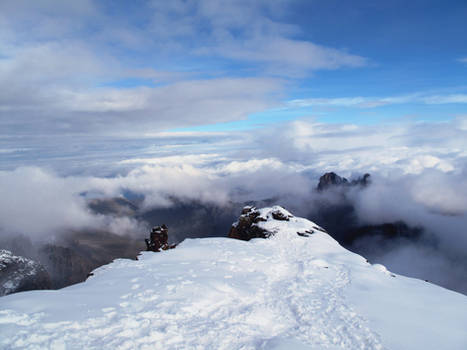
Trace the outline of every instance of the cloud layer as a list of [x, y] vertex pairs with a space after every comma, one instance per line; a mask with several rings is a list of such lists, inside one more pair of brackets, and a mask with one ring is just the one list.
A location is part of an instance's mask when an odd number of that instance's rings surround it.
[[[301, 28], [285, 22], [280, 14], [288, 5], [283, 1], [223, 2], [221, 7], [216, 1], [148, 1], [140, 7], [114, 8], [114, 17], [108, 15], [106, 4], [90, 0], [74, 4], [56, 4], [42, 0], [35, 2], [33, 10], [26, 1], [3, 1], [0, 7], [0, 52], [0, 82], [9, 88], [0, 91], [0, 123], [3, 134], [51, 136], [61, 134], [121, 135], [146, 131], [155, 132], [167, 129], [238, 120], [277, 104], [280, 100], [285, 81], [282, 77], [319, 69], [336, 69], [342, 67], [357, 67], [365, 65], [365, 58], [332, 48], [292, 38]], [[241, 69], [242, 62], [257, 63], [256, 69]], [[237, 74], [225, 68], [232, 65], [233, 60], [238, 67]], [[213, 66], [208, 63], [213, 60], [218, 62]]]
[[[108, 153], [97, 153], [91, 163], [88, 149], [84, 154], [85, 169], [67, 168], [67, 163], [47, 161], [47, 165], [55, 164], [59, 172], [34, 166], [0, 171], [0, 224], [3, 234], [24, 234], [36, 239], [47, 240], [70, 229], [102, 229], [121, 234], [146, 235], [145, 224], [134, 219], [95, 214], [87, 208], [86, 200], [90, 198], [111, 198], [131, 194], [144, 199], [141, 205], [142, 211], [158, 208], [168, 208], [177, 203], [193, 203], [220, 208], [250, 200], [271, 200], [288, 208], [298, 215], [310, 215], [323, 200], [338, 202], [340, 198], [316, 193], [314, 189], [321, 174], [329, 170], [350, 177], [367, 172], [372, 173], [372, 184], [367, 189], [349, 192], [348, 197], [355, 210], [357, 220], [363, 226], [403, 220], [411, 227], [422, 227], [426, 233], [419, 242], [399, 240], [383, 241], [364, 240], [359, 243], [377, 254], [376, 259], [394, 269], [417, 277], [430, 279], [456, 290], [467, 291], [467, 287], [459, 282], [467, 268], [463, 263], [467, 246], [467, 191], [467, 140], [465, 119], [460, 118], [450, 122], [390, 124], [383, 126], [363, 126], [340, 124], [322, 124], [312, 120], [303, 120], [250, 132], [207, 135], [203, 133], [154, 134], [126, 154], [126, 159], [114, 158], [115, 151], [111, 146]], [[172, 147], [148, 146], [147, 141], [164, 140], [163, 145]]]
[[[88, 158], [90, 150], [85, 149], [83, 162], [88, 164], [86, 169], [65, 168], [66, 162], [58, 164], [55, 170], [41, 170], [36, 163], [33, 168], [11, 169], [2, 172], [4, 190], [12, 194], [17, 192], [24, 201], [14, 206], [18, 209], [40, 207], [41, 201], [53, 202], [53, 197], [42, 199], [45, 194], [51, 196], [60, 192], [59, 203], [70, 201], [75, 204], [71, 211], [82, 207], [84, 202], [79, 193], [93, 192], [108, 196], [118, 196], [127, 190], [146, 196], [146, 207], [170, 205], [170, 197], [221, 204], [231, 200], [261, 199], [274, 196], [306, 198], [320, 175], [327, 171], [336, 171], [345, 176], [370, 172], [378, 181], [373, 187], [377, 192], [389, 198], [395, 187], [400, 188], [404, 198], [389, 202], [380, 201], [369, 194], [361, 203], [376, 202], [368, 207], [367, 219], [385, 220], [381, 215], [395, 216], [406, 212], [396, 202], [411, 203], [436, 213], [463, 215], [467, 203], [464, 194], [467, 190], [463, 175], [466, 171], [466, 150], [467, 130], [463, 118], [451, 122], [391, 124], [383, 126], [332, 125], [303, 120], [257, 131], [207, 135], [191, 133], [153, 135], [126, 154], [127, 158], [120, 160], [113, 157], [114, 150], [111, 146], [108, 153], [96, 153], [95, 168]], [[37, 188], [40, 199], [27, 205], [27, 194], [35, 193]], [[146, 144], [160, 138], [164, 144], [153, 148]], [[378, 214], [371, 214], [371, 208], [378, 208], [378, 202], [384, 203], [385, 210], [377, 210]], [[80, 213], [77, 217], [85, 223], [87, 215]], [[104, 177], [96, 176], [103, 169], [108, 169]], [[5, 222], [12, 213], [4, 216]], [[54, 161], [48, 161], [49, 168]]]

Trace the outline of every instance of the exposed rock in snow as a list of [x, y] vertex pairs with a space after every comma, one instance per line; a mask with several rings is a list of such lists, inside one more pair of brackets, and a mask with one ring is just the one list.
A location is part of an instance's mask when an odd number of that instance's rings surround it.
[[[287, 222], [294, 217], [290, 212], [279, 206], [275, 206], [268, 208], [258, 209], [252, 206], [245, 206], [242, 211], [241, 215], [237, 221], [232, 226], [228, 235], [228, 237], [247, 241], [254, 238], [268, 238], [276, 233], [277, 231], [273, 224], [264, 224], [268, 222], [281, 221], [285, 221]], [[297, 231], [296, 233], [301, 236], [307, 236], [311, 234], [316, 230], [326, 232], [324, 229], [315, 224], [311, 230], [306, 230], [302, 232]]]
[[[293, 349], [384, 349], [465, 350], [467, 346], [467, 297], [422, 281], [391, 274], [382, 265], [370, 265], [360, 256], [346, 250], [311, 221], [293, 216], [283, 209], [279, 209], [289, 220], [275, 220], [271, 214], [279, 207], [260, 209], [251, 208], [245, 213], [257, 211], [265, 221], [258, 220], [257, 226], [271, 233], [269, 239], [254, 239], [248, 242], [224, 238], [189, 239], [183, 242], [175, 249], [157, 253], [143, 252], [138, 261], [119, 259], [94, 271], [94, 275], [85, 282], [56, 291], [35, 291], [0, 297], [0, 348], [11, 349], [224, 349], [264, 350]], [[307, 231], [314, 232], [306, 238], [296, 234]]]
[[242, 213], [237, 222], [233, 223], [233, 224], [227, 237], [234, 238], [244, 240], [249, 240], [253, 238], [268, 238], [272, 233], [267, 231], [257, 224], [262, 221], [266, 221], [266, 219], [260, 215], [260, 211], [255, 208], [256, 207], [247, 206], [243, 208]]
[[38, 289], [51, 289], [51, 283], [49, 275], [42, 265], [32, 260], [20, 256], [16, 256], [7, 250], [0, 250], [0, 296], [2, 296], [17, 292]]
[[169, 245], [168, 242], [168, 227], [164, 224], [162, 225], [153, 227], [150, 234], [150, 238], [145, 240], [147, 248], [147, 251], [159, 252], [162, 250], [166, 250], [175, 248], [176, 246], [175, 244]]

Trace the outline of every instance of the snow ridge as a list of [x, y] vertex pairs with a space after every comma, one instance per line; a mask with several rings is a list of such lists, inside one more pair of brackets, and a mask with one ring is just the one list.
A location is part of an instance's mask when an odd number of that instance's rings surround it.
[[[292, 349], [427, 349], [444, 344], [444, 349], [465, 349], [467, 337], [463, 332], [462, 322], [467, 320], [467, 298], [418, 281], [393, 275], [369, 264], [361, 256], [348, 252], [313, 222], [290, 215], [289, 220], [276, 220], [269, 214], [279, 208], [259, 209], [267, 219], [258, 224], [275, 233], [271, 238], [246, 241], [223, 238], [191, 239], [182, 242], [176, 249], [157, 253], [143, 252], [138, 261], [119, 259], [94, 271], [94, 276], [83, 283], [55, 291], [39, 291], [22, 293], [0, 298], [0, 348], [7, 349], [208, 349], [269, 350]], [[368, 290], [376, 306], [386, 302], [384, 291], [390, 286], [395, 313], [387, 312], [390, 324], [396, 323], [399, 318], [410, 321], [414, 318], [409, 306], [397, 307], [398, 298], [394, 291], [400, 290], [424, 321], [423, 327], [430, 331], [421, 339], [410, 322], [403, 325], [414, 335], [413, 343], [407, 342], [404, 334], [394, 333], [395, 327], [382, 327], [375, 314], [365, 310], [359, 297], [363, 280], [365, 294]], [[425, 295], [440, 297], [454, 307], [449, 315], [455, 322], [443, 316], [443, 306], [424, 312]], [[430, 329], [441, 318], [452, 331], [440, 338]], [[296, 233], [305, 231], [312, 232], [307, 238]], [[434, 346], [420, 347], [422, 343]]]

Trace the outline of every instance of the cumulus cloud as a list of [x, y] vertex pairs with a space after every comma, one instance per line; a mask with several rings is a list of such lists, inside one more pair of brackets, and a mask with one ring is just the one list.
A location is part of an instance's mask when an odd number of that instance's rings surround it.
[[[300, 163], [311, 169], [337, 169], [346, 176], [351, 175], [352, 171], [361, 173], [370, 172], [376, 172], [389, 175], [393, 173], [416, 174], [421, 172], [425, 169], [438, 169], [445, 172], [458, 171], [463, 168], [466, 158], [465, 146], [467, 134], [463, 127], [464, 119], [460, 118], [452, 121], [435, 123], [417, 123], [409, 122], [374, 125], [326, 124], [310, 120], [295, 121], [281, 126], [276, 129], [256, 133], [255, 148], [264, 155], [274, 155], [282, 160], [295, 161]], [[271, 137], [271, 132], [276, 137]]]
[[407, 238], [403, 235], [390, 238], [376, 235], [360, 237], [352, 247], [373, 261], [387, 265], [392, 271], [410, 276], [429, 280], [448, 288], [467, 293], [467, 287], [464, 276], [467, 270], [465, 250], [467, 246], [467, 215], [466, 206], [467, 190], [464, 172], [456, 173], [426, 169], [417, 175], [396, 176], [389, 178], [374, 176], [371, 186], [361, 191], [351, 191], [350, 201], [355, 208], [355, 215], [361, 225], [378, 225], [384, 223], [403, 222], [413, 228], [419, 228], [423, 230], [421, 235]]
[[426, 170], [420, 174], [397, 176], [390, 178], [377, 178], [367, 190], [355, 192], [355, 199], [362, 221], [373, 224], [379, 222], [389, 222], [401, 220], [415, 226], [422, 226], [438, 220], [441, 215], [461, 216], [467, 214], [465, 196], [467, 189], [463, 173], [456, 175], [433, 170]]
[[[272, 160], [233, 161], [218, 167], [206, 167], [194, 157], [167, 157], [137, 167], [124, 176], [118, 176], [109, 178], [90, 176], [60, 176], [37, 167], [23, 168], [0, 172], [2, 197], [0, 201], [0, 228], [7, 233], [20, 233], [35, 238], [49, 238], [72, 229], [106, 229], [119, 234], [126, 233], [140, 234], [143, 227], [133, 219], [99, 215], [91, 212], [87, 206], [86, 198], [109, 198], [118, 197], [127, 192], [144, 197], [141, 210], [170, 207], [175, 202], [188, 202], [193, 201], [220, 206], [227, 205], [232, 199], [249, 199], [253, 196], [267, 198], [272, 194], [289, 194], [294, 195], [302, 192], [302, 188], [309, 185], [301, 176], [280, 162]], [[277, 183], [294, 179], [288, 186], [278, 188]]]
[[9, 233], [22, 233], [32, 236], [53, 236], [56, 232], [61, 230], [86, 227], [93, 224], [94, 218], [86, 208], [84, 201], [76, 192], [78, 188], [69, 185], [69, 181], [63, 178], [56, 177], [38, 168], [23, 168], [13, 171], [0, 173], [0, 182], [2, 197], [0, 203], [0, 225], [3, 231]]

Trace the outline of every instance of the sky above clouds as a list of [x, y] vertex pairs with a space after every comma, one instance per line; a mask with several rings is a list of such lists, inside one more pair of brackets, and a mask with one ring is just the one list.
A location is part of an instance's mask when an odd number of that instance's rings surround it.
[[464, 1], [367, 2], [258, 0], [146, 1], [121, 2], [88, 0], [75, 2], [4, 0], [0, 5], [0, 169], [9, 172], [22, 167], [44, 168], [60, 176], [125, 176], [139, 167], [179, 159], [180, 164], [197, 157], [207, 161], [193, 166], [231, 169], [241, 163], [256, 162], [253, 168], [259, 170], [273, 163], [318, 177], [321, 172], [333, 170], [348, 176], [354, 173], [373, 172], [389, 176], [393, 173], [415, 174], [427, 169], [456, 174], [464, 172], [467, 126], [467, 47], [465, 25], [467, 6]]
[[[389, 2], [293, 1], [273, 0], [241, 1], [190, 0], [117, 2], [87, 0], [75, 2], [5, 0], [0, 3], [0, 169], [9, 176], [22, 167], [61, 176], [126, 177], [148, 167], [173, 167], [175, 172], [187, 165], [211, 176], [230, 176], [234, 170], [254, 174], [271, 171], [286, 176], [302, 173], [316, 180], [321, 172], [333, 170], [346, 176], [367, 172], [390, 176], [404, 174], [420, 174], [426, 170], [458, 175], [465, 171], [467, 124], [467, 47], [465, 25], [467, 6], [464, 1], [393, 1]], [[221, 185], [222, 198], [239, 185], [233, 180], [234, 186]]]
[[467, 77], [465, 29], [466, 6], [464, 1], [415, 1], [408, 3], [401, 1], [381, 2], [295, 1], [139, 1], [120, 3], [101, 1], [60, 2], [43, 0], [33, 2], [4, 0], [0, 6], [0, 78], [3, 88], [0, 93], [0, 119], [3, 141], [21, 150], [22, 137], [33, 138], [62, 136], [91, 135], [125, 137], [164, 131], [252, 129], [266, 124], [311, 117], [320, 121], [363, 124], [389, 122], [402, 118], [421, 120], [449, 120], [466, 114], [467, 90], [465, 83]]

